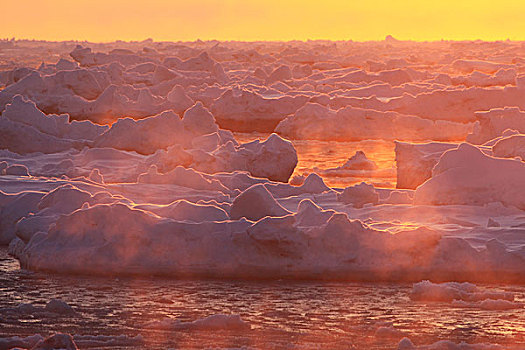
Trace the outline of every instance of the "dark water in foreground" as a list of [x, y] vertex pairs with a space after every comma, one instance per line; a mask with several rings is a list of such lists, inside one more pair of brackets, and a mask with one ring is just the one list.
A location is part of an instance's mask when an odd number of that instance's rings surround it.
[[[142, 335], [145, 344], [119, 348], [228, 348], [251, 347], [269, 349], [308, 349], [312, 348], [333, 349], [394, 349], [402, 337], [407, 336], [417, 345], [428, 344], [443, 339], [473, 343], [485, 342], [511, 345], [525, 348], [525, 309], [498, 311], [454, 308], [448, 303], [414, 303], [407, 297], [412, 285], [400, 284], [376, 284], [273, 281], [264, 283], [227, 281], [186, 281], [163, 279], [107, 279], [50, 275], [20, 270], [17, 261], [8, 256], [5, 248], [0, 248], [0, 308], [13, 307], [21, 303], [32, 303], [40, 307], [53, 298], [62, 299], [79, 312], [73, 316], [40, 317], [30, 314], [12, 317], [4, 313], [0, 314], [0, 337], [31, 335], [37, 333], [44, 335], [59, 331], [74, 334], [105, 335]], [[145, 323], [167, 317], [190, 321], [217, 313], [238, 314], [251, 325], [252, 330], [208, 331], [158, 331], [146, 328]], [[515, 292], [517, 301], [525, 301], [525, 286], [490, 287]], [[375, 332], [388, 321], [398, 332]]]

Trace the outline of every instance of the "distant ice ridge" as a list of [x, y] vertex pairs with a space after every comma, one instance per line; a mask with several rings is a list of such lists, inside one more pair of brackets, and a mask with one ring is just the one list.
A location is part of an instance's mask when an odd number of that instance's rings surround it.
[[[136, 121], [130, 118], [120, 119], [110, 127], [98, 125], [88, 121], [68, 121], [68, 116], [45, 115], [31, 102], [17, 94], [0, 117], [0, 130], [5, 135], [0, 142], [0, 147], [9, 151], [0, 151], [0, 158], [12, 165], [13, 160], [29, 168], [29, 173], [33, 175], [54, 176], [66, 175], [70, 177], [83, 176], [88, 177], [95, 169], [109, 182], [133, 182], [153, 164], [164, 174], [178, 166], [190, 167], [207, 173], [230, 172], [238, 170], [250, 172], [254, 176], [267, 178], [277, 181], [287, 182], [294, 170], [297, 163], [297, 154], [292, 144], [274, 133], [262, 142], [256, 141], [239, 145], [230, 132], [218, 128], [213, 115], [199, 102], [186, 110], [182, 119], [172, 111], [166, 111], [157, 115]], [[114, 170], [122, 166], [122, 172]]]
[[373, 109], [368, 109], [349, 106], [337, 110], [315, 103], [308, 103], [293, 114], [280, 122], [274, 131], [293, 139], [304, 139], [350, 141], [373, 139], [392, 140], [408, 140], [419, 141], [428, 139], [443, 141], [464, 140], [466, 136], [472, 129], [472, 125], [444, 120], [431, 120], [412, 115], [406, 115], [391, 111], [380, 111]]
[[[525, 108], [521, 98], [524, 85], [519, 60], [504, 63], [484, 60], [467, 60], [445, 43], [435, 43], [424, 48], [412, 43], [413, 49], [449, 55], [440, 65], [439, 70], [419, 56], [403, 57], [407, 52], [395, 47], [388, 58], [377, 54], [385, 49], [374, 42], [362, 46], [352, 43], [334, 43], [335, 50], [330, 49], [322, 55], [315, 54], [315, 43], [231, 43], [217, 45], [154, 43], [156, 49], [135, 44], [125, 48], [116, 48], [110, 45], [96, 45], [99, 52], [87, 47], [77, 46], [68, 53], [73, 61], [62, 58], [56, 63], [46, 63], [37, 68], [16, 65], [0, 72], [0, 84], [5, 86], [0, 92], [0, 111], [18, 94], [33, 101], [47, 114], [67, 114], [74, 120], [90, 120], [96, 123], [110, 124], [122, 117], [141, 119], [169, 110], [181, 115], [196, 102], [200, 101], [213, 113], [222, 128], [239, 131], [275, 131], [277, 124], [289, 137], [310, 138], [347, 136], [362, 139], [379, 137], [414, 141], [432, 137], [436, 140], [464, 140], [477, 118], [473, 113], [497, 108]], [[311, 113], [315, 103], [324, 116], [321, 120], [318, 113]], [[321, 125], [335, 133], [317, 133]]]

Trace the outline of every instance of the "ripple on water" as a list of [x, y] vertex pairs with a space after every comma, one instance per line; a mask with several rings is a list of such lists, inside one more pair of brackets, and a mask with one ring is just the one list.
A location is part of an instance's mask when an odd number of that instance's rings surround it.
[[[353, 345], [359, 348], [377, 349], [395, 347], [401, 336], [408, 336], [417, 344], [427, 344], [442, 339], [461, 341], [525, 345], [525, 314], [522, 310], [494, 311], [454, 308], [448, 303], [414, 303], [407, 297], [411, 284], [294, 282], [279, 281], [269, 282], [211, 281], [156, 279], [111, 279], [48, 275], [21, 271], [16, 261], [8, 256], [3, 247], [0, 251], [0, 295], [2, 307], [12, 307], [22, 303], [31, 303], [42, 306], [52, 298], [61, 298], [79, 312], [75, 316], [38, 318], [26, 314], [23, 318], [0, 316], [1, 336], [44, 334], [58, 331], [76, 334], [131, 335], [143, 334], [148, 348], [183, 347], [234, 347], [249, 346], [268, 349], [278, 349], [295, 345], [299, 347], [348, 348]], [[238, 314], [253, 327], [251, 331], [166, 331], [152, 330], [145, 326], [148, 322], [161, 320], [167, 317], [184, 321], [190, 321], [219, 313]], [[525, 288], [518, 286], [500, 287], [515, 293], [518, 301], [525, 301]], [[384, 325], [396, 328], [398, 332], [375, 332]]]

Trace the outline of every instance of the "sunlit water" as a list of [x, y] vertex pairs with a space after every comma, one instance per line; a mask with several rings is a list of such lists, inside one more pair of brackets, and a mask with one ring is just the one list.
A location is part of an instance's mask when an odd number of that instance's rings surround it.
[[[5, 248], [0, 248], [0, 306], [13, 307], [21, 303], [32, 303], [41, 307], [52, 298], [61, 298], [78, 311], [76, 316], [39, 317], [29, 314], [18, 317], [11, 317], [5, 314], [0, 315], [0, 336], [27, 335], [38, 333], [44, 335], [59, 331], [73, 334], [110, 335], [126, 334], [130, 336], [141, 334], [146, 342], [141, 347], [157, 349], [176, 348], [229, 348], [250, 347], [268, 349], [309, 348], [336, 349], [394, 349], [402, 336], [408, 336], [415, 344], [427, 344], [443, 339], [473, 343], [484, 342], [525, 346], [525, 314], [524, 310], [494, 311], [455, 308], [446, 303], [432, 303], [428, 304], [412, 302], [408, 297], [411, 285], [403, 284], [378, 284], [274, 281], [270, 282], [208, 281], [157, 279], [107, 279], [50, 275], [19, 270], [18, 262], [8, 256]], [[245, 331], [154, 331], [145, 326], [147, 322], [169, 317], [189, 321], [219, 313], [239, 314], [253, 329]], [[376, 330], [384, 322], [391, 322], [401, 333], [390, 336], [376, 334]], [[525, 301], [525, 288], [518, 286], [489, 286], [516, 293], [516, 301]]]
[[[293, 140], [292, 142], [297, 151], [298, 157], [298, 163], [293, 175], [302, 175], [321, 170], [320, 174], [324, 179], [325, 183], [332, 187], [345, 187], [359, 182], [366, 181], [373, 184], [378, 187], [394, 188], [396, 181], [394, 143], [393, 141], [374, 140], [368, 140], [356, 142], [323, 141], [309, 140]], [[321, 171], [338, 167], [342, 165], [359, 150], [364, 151], [367, 157], [376, 163], [378, 169], [374, 174], [366, 173], [347, 174], [325, 173]], [[269, 134], [245, 133], [235, 133], [235, 138], [242, 143], [252, 141], [256, 139], [264, 140]]]

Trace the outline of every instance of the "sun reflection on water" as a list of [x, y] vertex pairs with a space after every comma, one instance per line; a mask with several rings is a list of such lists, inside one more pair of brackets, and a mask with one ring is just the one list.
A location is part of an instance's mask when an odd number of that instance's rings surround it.
[[[364, 181], [372, 183], [378, 187], [390, 188], [394, 188], [396, 184], [394, 141], [372, 140], [353, 142], [327, 141], [305, 140], [291, 140], [298, 153], [298, 164], [292, 176], [307, 174], [320, 169], [321, 171], [338, 167], [342, 165], [359, 150], [363, 151], [369, 159], [375, 162], [379, 169], [372, 174], [369, 172], [355, 172], [350, 176], [344, 173], [338, 174], [335, 172], [327, 174], [321, 174], [326, 184], [331, 187], [346, 187]], [[241, 143], [252, 141], [256, 139], [265, 140], [269, 134], [255, 133], [235, 133], [235, 138]]]

